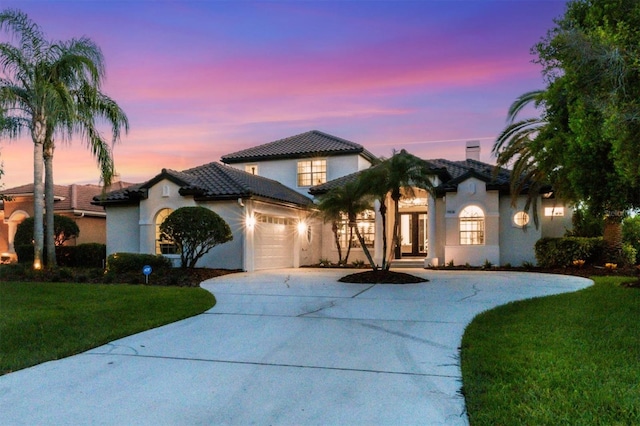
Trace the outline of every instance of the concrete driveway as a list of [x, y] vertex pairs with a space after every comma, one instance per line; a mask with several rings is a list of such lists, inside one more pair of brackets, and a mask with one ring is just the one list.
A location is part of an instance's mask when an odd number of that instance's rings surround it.
[[576, 277], [518, 273], [406, 270], [431, 280], [423, 284], [399, 285], [340, 284], [336, 280], [345, 273], [339, 270], [291, 269], [265, 272], [234, 274], [206, 281], [202, 286], [215, 294], [218, 302], [214, 308], [199, 316], [124, 338], [75, 356], [43, 364], [0, 377], [0, 410], [3, 424], [75, 425], [88, 424], [131, 425], [227, 425], [358, 425], [362, 424], [423, 425], [463, 425], [468, 423], [460, 390], [459, 347], [464, 328], [478, 313], [511, 301], [578, 290], [591, 285], [591, 281]]

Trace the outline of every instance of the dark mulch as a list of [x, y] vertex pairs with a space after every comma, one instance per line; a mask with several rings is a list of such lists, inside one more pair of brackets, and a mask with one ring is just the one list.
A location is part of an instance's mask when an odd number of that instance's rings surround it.
[[351, 274], [339, 279], [340, 282], [353, 283], [365, 283], [378, 284], [382, 283], [389, 284], [409, 284], [427, 282], [429, 280], [409, 274], [400, 272], [383, 270], [368, 270], [368, 271]]

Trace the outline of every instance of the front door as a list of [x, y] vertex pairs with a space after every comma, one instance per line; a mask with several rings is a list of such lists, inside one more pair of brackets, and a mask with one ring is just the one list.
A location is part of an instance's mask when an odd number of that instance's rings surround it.
[[427, 214], [425, 213], [411, 212], [413, 213], [400, 213], [400, 220], [401, 252], [401, 257], [420, 256], [426, 256], [428, 248], [427, 245]]

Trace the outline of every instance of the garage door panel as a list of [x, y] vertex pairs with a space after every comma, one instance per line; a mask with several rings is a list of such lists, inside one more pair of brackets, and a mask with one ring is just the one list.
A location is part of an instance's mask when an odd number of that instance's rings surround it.
[[[256, 224], [255, 241], [254, 243], [255, 269], [269, 269], [293, 267], [293, 259], [294, 227], [287, 220], [268, 218], [263, 217], [261, 221]], [[268, 220], [275, 222], [286, 222], [284, 223], [269, 223]]]

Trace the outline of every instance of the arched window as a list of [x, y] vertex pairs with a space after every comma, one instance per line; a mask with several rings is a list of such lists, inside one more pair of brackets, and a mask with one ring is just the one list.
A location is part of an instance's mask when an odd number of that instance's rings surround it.
[[156, 214], [155, 225], [156, 254], [160, 254], [164, 255], [171, 254], [177, 254], [177, 249], [176, 245], [172, 242], [162, 238], [160, 231], [160, 226], [163, 222], [172, 212], [172, 209], [166, 208], [161, 210]]
[[463, 209], [459, 217], [460, 241], [460, 245], [480, 245], [484, 244], [485, 238], [485, 222], [483, 210], [479, 207], [474, 205], [470, 205]]

